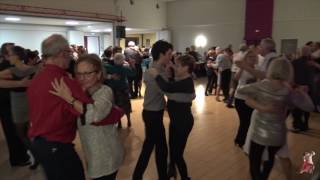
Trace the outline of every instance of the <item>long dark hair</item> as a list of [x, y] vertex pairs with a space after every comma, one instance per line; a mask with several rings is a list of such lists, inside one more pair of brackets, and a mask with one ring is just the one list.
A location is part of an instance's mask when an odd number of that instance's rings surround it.
[[11, 47], [13, 48], [11, 49], [14, 55], [16, 55], [20, 58], [18, 59], [24, 62], [27, 60], [27, 57], [25, 49], [20, 46], [13, 46], [15, 47]]

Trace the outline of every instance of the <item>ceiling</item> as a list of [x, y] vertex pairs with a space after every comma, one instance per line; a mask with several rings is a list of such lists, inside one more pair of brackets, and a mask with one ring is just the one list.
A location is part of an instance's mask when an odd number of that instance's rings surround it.
[[[0, 14], [0, 23], [13, 24], [18, 24], [39, 25], [45, 25], [56, 26], [73, 27], [78, 30], [86, 32], [95, 32], [93, 31], [99, 32], [97, 31], [104, 32], [108, 32], [112, 31], [112, 23], [99, 22], [91, 21], [84, 21], [68, 19], [48, 18], [36, 17], [26, 16], [6, 15]], [[8, 21], [4, 19], [8, 17], [13, 17], [20, 18], [20, 21]], [[66, 24], [68, 23], [72, 22], [70, 23], [77, 23], [75, 24]]]
[[[72, 27], [77, 30], [85, 32], [96, 33], [112, 32], [112, 23], [101, 22], [91, 21], [84, 21], [69, 19], [47, 18], [42, 17], [38, 17], [14, 15], [8, 15], [0, 14], [0, 25], [1, 23], [12, 24], [17, 24], [38, 25], [46, 25], [55, 26]], [[126, 28], [127, 34], [142, 33], [150, 33], [158, 31], [157, 29], [142, 29]], [[20, 18], [20, 21], [12, 22], [14, 21], [8, 21], [4, 19], [8, 17], [13, 17]], [[70, 22], [75, 22], [78, 24], [74, 25], [66, 24], [66, 23], [72, 21]]]

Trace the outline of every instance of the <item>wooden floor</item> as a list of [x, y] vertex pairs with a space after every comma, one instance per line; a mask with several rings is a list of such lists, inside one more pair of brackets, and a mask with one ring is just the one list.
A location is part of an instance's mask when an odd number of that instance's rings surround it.
[[[185, 158], [187, 162], [190, 176], [194, 180], [249, 180], [248, 158], [241, 150], [233, 145], [233, 139], [235, 135], [238, 124], [238, 118], [235, 109], [227, 109], [222, 102], [216, 102], [214, 96], [204, 96], [205, 80], [201, 79], [196, 81], [196, 89], [197, 97], [193, 104], [193, 112], [195, 119], [194, 127], [191, 133], [185, 152]], [[133, 109], [132, 117], [133, 121], [133, 128], [127, 129], [125, 125], [121, 132], [121, 136], [126, 149], [126, 155], [125, 160], [119, 172], [117, 180], [130, 180], [144, 140], [144, 127], [141, 117], [142, 103], [143, 99], [137, 99], [132, 101]], [[311, 179], [310, 175], [301, 175], [297, 173], [302, 163], [302, 154], [306, 151], [316, 151], [314, 162], [319, 165], [320, 155], [320, 114], [312, 114], [310, 125], [311, 129], [310, 132], [303, 134], [294, 134], [290, 132], [288, 136], [290, 153], [294, 166], [295, 175], [294, 179]], [[11, 168], [8, 161], [7, 150], [1, 127], [0, 134], [0, 180], [45, 180], [41, 167], [33, 172], [27, 168]], [[157, 176], [154, 159], [153, 155], [144, 176], [144, 180], [157, 180]], [[270, 177], [271, 180], [284, 180], [283, 172], [277, 159]], [[83, 157], [78, 137], [75, 142], [78, 151], [81, 157]], [[168, 129], [168, 114], [164, 116], [166, 129]], [[288, 119], [288, 127], [291, 128], [291, 119]], [[317, 171], [320, 166], [316, 166]], [[127, 121], [124, 117], [123, 122]]]

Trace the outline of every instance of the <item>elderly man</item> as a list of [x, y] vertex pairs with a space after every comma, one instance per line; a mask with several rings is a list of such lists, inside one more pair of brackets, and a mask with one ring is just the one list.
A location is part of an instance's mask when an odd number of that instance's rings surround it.
[[139, 49], [132, 40], [128, 44], [128, 48], [125, 49], [124, 54], [125, 55], [128, 62], [130, 63], [134, 63], [136, 72], [136, 75], [132, 77], [128, 77], [129, 87], [129, 91], [132, 99], [133, 98], [137, 98], [138, 95], [141, 95], [140, 90], [141, 86], [142, 74], [143, 74], [141, 65], [142, 61], [142, 55], [139, 51]]
[[[69, 45], [66, 39], [60, 35], [55, 34], [44, 40], [41, 45], [43, 56], [46, 60], [46, 63], [44, 68], [32, 81], [27, 91], [30, 115], [30, 123], [29, 136], [32, 141], [32, 146], [40, 163], [43, 167], [48, 180], [84, 180], [85, 178], [82, 164], [79, 157], [74, 148], [72, 142], [75, 138], [76, 132], [76, 120], [80, 113], [74, 109], [74, 106], [79, 106], [80, 102], [85, 103], [91, 102], [85, 95], [80, 86], [77, 82], [71, 79], [66, 70], [68, 68], [71, 57]], [[60, 79], [63, 78], [72, 92], [75, 99], [68, 103], [60, 98], [49, 93], [49, 90], [52, 90], [52, 82], [56, 79]]]
[[239, 61], [235, 62], [238, 67], [243, 69], [245, 70], [256, 77], [258, 79], [264, 79], [266, 76], [266, 72], [272, 60], [273, 60], [277, 57], [276, 50], [276, 45], [273, 39], [269, 38], [266, 38], [261, 40], [258, 51], [260, 55], [260, 57], [258, 65], [258, 70], [252, 68], [245, 63], [245, 61]]

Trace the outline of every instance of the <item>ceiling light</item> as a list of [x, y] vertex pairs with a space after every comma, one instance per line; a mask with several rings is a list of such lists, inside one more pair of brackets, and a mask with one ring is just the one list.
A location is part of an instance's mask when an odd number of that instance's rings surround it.
[[112, 32], [112, 29], [110, 28], [108, 29], [104, 29], [104, 32]]
[[96, 32], [97, 33], [102, 31], [100, 30], [91, 30], [91, 32]]
[[16, 17], [6, 17], [5, 20], [7, 21], [11, 21], [16, 22], [22, 20], [20, 18]]
[[65, 24], [68, 25], [78, 25], [80, 23], [76, 21], [66, 21]]
[[88, 25], [90, 26], [87, 26], [87, 28], [91, 28], [93, 26]]
[[125, 28], [126, 31], [130, 31], [134, 29], [131, 28]]
[[95, 35], [95, 33], [91, 33], [91, 35]]
[[207, 38], [205, 36], [201, 35], [200, 35], [196, 37], [195, 42], [196, 47], [205, 47], [207, 44]]

